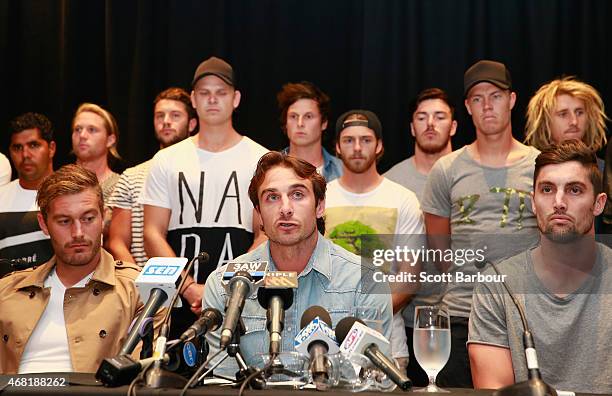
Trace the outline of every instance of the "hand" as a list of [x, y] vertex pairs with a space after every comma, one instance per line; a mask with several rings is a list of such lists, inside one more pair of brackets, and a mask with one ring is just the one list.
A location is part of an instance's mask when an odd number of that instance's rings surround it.
[[202, 306], [202, 302], [204, 291], [204, 285], [195, 282], [190, 284], [188, 288], [183, 292], [182, 296], [189, 302], [191, 311], [195, 314], [199, 316], [201, 312]]

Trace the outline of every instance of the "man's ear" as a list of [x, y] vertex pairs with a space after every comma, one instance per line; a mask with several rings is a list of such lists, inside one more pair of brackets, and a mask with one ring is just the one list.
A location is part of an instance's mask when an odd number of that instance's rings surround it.
[[195, 128], [197, 127], [198, 121], [196, 118], [193, 118], [189, 120], [188, 126], [188, 130], [190, 134], [194, 132]]
[[49, 234], [48, 229], [43, 216], [42, 213], [41, 214], [40, 211], [37, 214], [37, 218], [39, 225], [41, 229], [45, 235], [49, 236]]
[[234, 95], [233, 104], [233, 108], [235, 109], [239, 106], [241, 99], [241, 92], [237, 90], [235, 90]]
[[325, 211], [325, 200], [323, 197], [318, 203], [316, 209], [316, 218], [318, 218], [322, 217]]
[[595, 200], [594, 206], [593, 213], [596, 216], [600, 215], [603, 211], [604, 210], [607, 199], [607, 197], [606, 193], [601, 192], [603, 193], [598, 194]]
[[510, 95], [510, 107], [511, 111], [513, 109], [516, 102], [517, 96], [515, 92], [511, 92]]
[[116, 135], [114, 134], [109, 134], [107, 137], [107, 148], [110, 148], [114, 146], [116, 142]]
[[451, 128], [450, 133], [450, 135], [451, 137], [455, 135], [457, 128], [458, 124], [456, 120], [454, 120], [453, 119]]

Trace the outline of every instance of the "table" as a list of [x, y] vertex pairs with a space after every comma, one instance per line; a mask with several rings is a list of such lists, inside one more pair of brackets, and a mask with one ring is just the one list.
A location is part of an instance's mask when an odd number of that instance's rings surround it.
[[[73, 373], [63, 374], [53, 373], [51, 374], [36, 374], [17, 376], [0, 375], [0, 396], [19, 395], [23, 396], [60, 395], [71, 396], [114, 395], [127, 395], [128, 386], [109, 388], [99, 385], [92, 374], [84, 373]], [[380, 396], [386, 394], [379, 392], [366, 392], [354, 393], [338, 391], [334, 389], [329, 392], [321, 392], [313, 390], [269, 389], [265, 390], [247, 390], [244, 395], [251, 396], [307, 396], [328, 394], [350, 396], [348, 395]], [[66, 386], [48, 387], [25, 386], [21, 387], [5, 387], [10, 378], [18, 378], [54, 378], [58, 379], [65, 378]], [[238, 388], [214, 385], [189, 390], [186, 395], [191, 396], [202, 395], [219, 396], [238, 396]], [[448, 396], [481, 396], [492, 395], [494, 391], [488, 390], [458, 389], [449, 389], [452, 393], [433, 393], [429, 395]], [[149, 389], [139, 387], [136, 394], [141, 396], [164, 395], [179, 395], [180, 389]], [[403, 394], [408, 393], [396, 390], [390, 394]], [[589, 396], [584, 393], [579, 396]]]

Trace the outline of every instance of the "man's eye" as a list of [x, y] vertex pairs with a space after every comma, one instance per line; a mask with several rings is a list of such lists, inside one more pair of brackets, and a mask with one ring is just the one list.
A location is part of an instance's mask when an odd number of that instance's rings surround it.
[[549, 186], [543, 186], [541, 189], [542, 192], [545, 193], [550, 193], [552, 190], [553, 189]]
[[278, 199], [278, 195], [276, 194], [269, 194], [266, 199], [269, 201], [276, 201]]
[[570, 188], [570, 193], [575, 194], [580, 194], [582, 191], [583, 190], [579, 187], [578, 187], [575, 186]]
[[36, 142], [31, 142], [33, 143], [29, 143], [29, 147], [33, 149], [40, 147], [40, 143]]
[[294, 198], [300, 199], [304, 197], [304, 194], [300, 191], [295, 191], [293, 194]]

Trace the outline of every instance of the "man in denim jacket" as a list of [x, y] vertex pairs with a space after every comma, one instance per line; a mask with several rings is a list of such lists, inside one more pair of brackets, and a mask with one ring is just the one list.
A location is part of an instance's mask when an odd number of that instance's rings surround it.
[[[235, 262], [268, 261], [270, 271], [294, 271], [298, 273], [298, 287], [295, 291], [293, 304], [286, 312], [284, 329], [282, 335], [282, 351], [293, 351], [293, 340], [299, 331], [301, 315], [308, 308], [314, 305], [322, 306], [329, 312], [334, 326], [343, 318], [350, 315], [351, 309], [356, 306], [368, 306], [380, 308], [384, 336], [389, 338], [391, 332], [392, 306], [389, 286], [385, 283], [372, 283], [372, 268], [363, 266], [359, 257], [334, 244], [323, 236], [326, 182], [314, 166], [302, 160], [277, 152], [270, 152], [261, 158], [249, 188], [249, 195], [262, 221], [262, 227], [270, 240], [254, 250], [237, 258]], [[266, 327], [266, 310], [258, 304], [256, 292], [247, 297], [242, 316], [247, 331], [241, 338], [241, 351], [248, 365], [255, 365], [268, 350], [268, 337]], [[205, 287], [203, 307], [211, 307], [224, 311], [229, 296], [221, 283], [224, 267], [218, 269], [208, 277]], [[219, 374], [234, 375], [238, 369], [234, 359], [228, 358], [215, 372]], [[220, 330], [207, 335], [210, 346], [210, 356], [219, 349]]]

